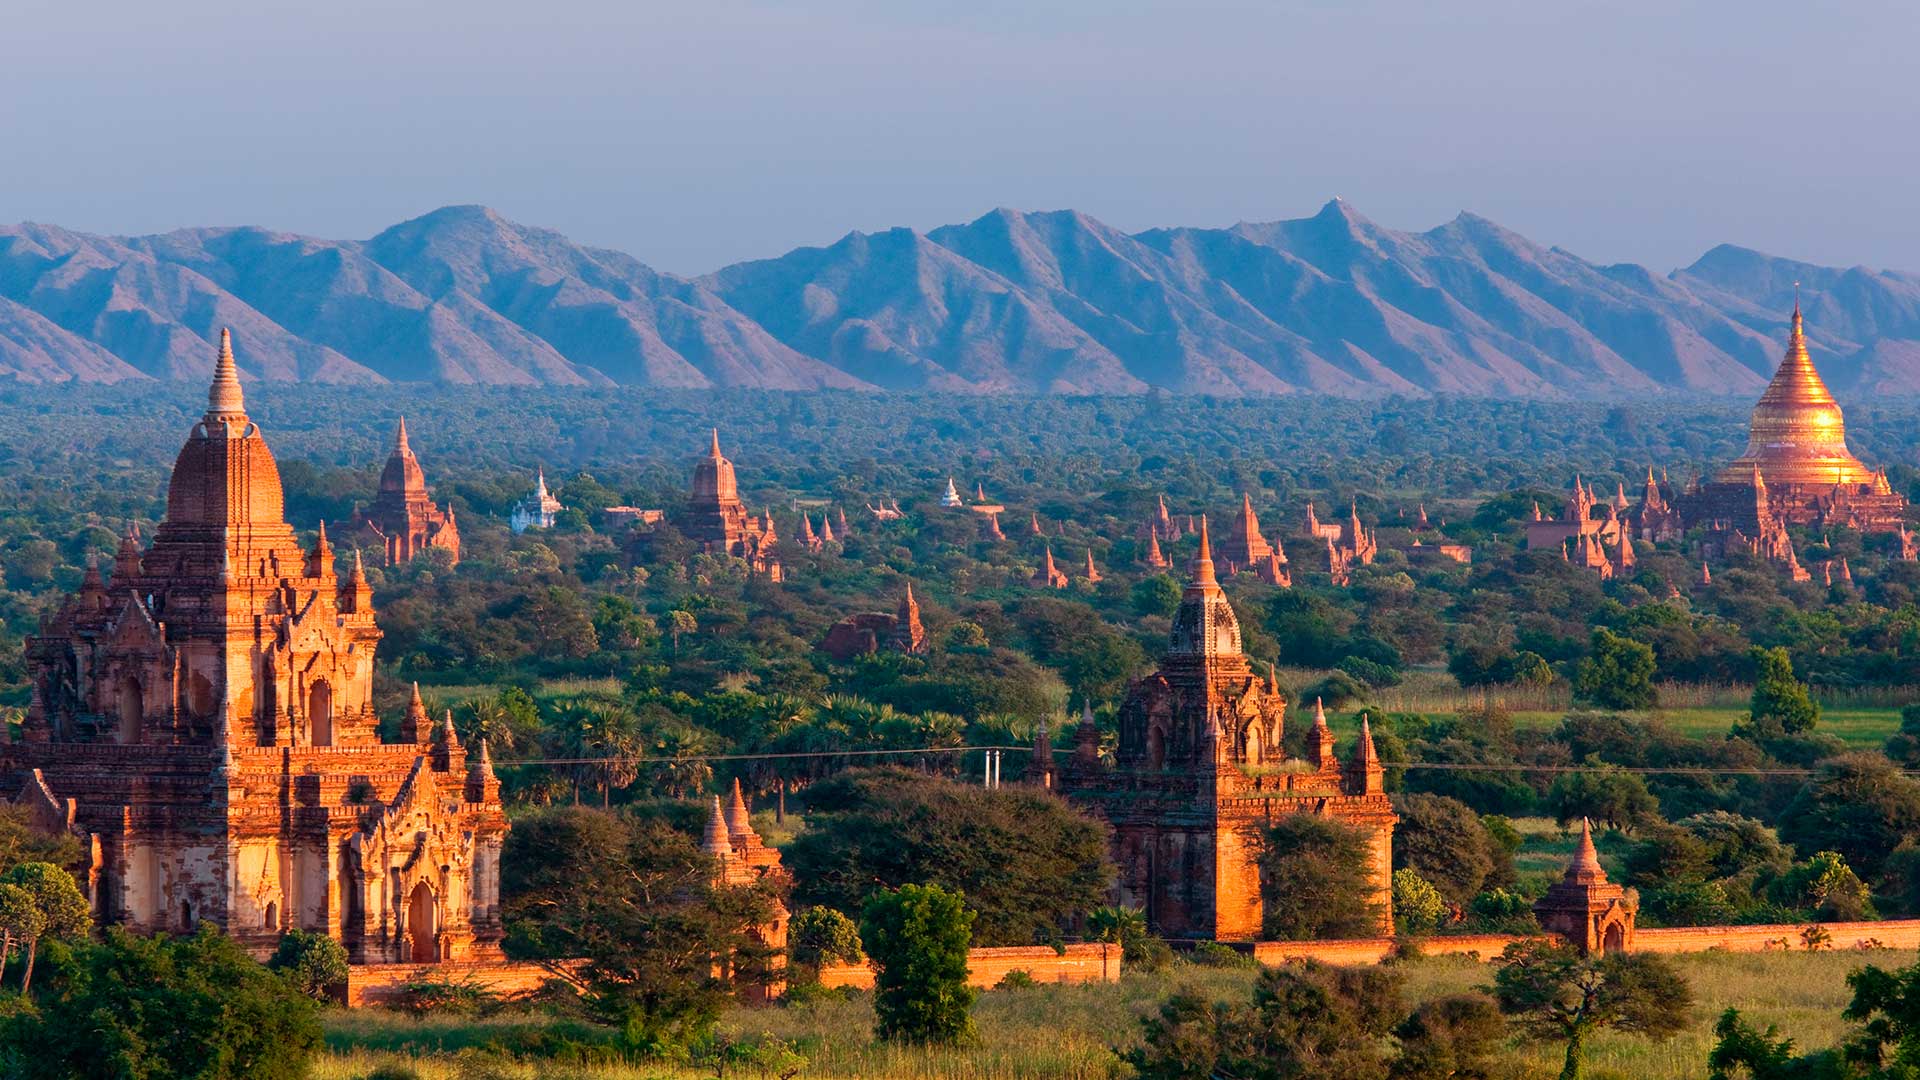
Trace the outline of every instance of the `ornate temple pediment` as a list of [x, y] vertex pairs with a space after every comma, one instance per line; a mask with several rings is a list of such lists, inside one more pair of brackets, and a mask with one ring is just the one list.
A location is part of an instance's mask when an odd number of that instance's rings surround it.
[[114, 621], [108, 640], [111, 647], [117, 650], [137, 651], [161, 647], [165, 644], [161, 626], [152, 617], [138, 597], [129, 594]]

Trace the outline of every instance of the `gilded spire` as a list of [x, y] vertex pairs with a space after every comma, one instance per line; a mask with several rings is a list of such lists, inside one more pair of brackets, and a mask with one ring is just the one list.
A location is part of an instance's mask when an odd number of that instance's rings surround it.
[[246, 419], [243, 396], [232, 349], [230, 329], [222, 328], [214, 375], [209, 391], [209, 407], [205, 418], [207, 423], [244, 423]]
[[1784, 358], [1752, 413], [1748, 449], [1719, 475], [1723, 482], [1746, 482], [1752, 468], [1764, 466], [1767, 477], [1778, 485], [1871, 483], [1873, 473], [1853, 456], [1846, 446], [1842, 411], [1811, 361], [1806, 342], [1803, 316], [1796, 296]]

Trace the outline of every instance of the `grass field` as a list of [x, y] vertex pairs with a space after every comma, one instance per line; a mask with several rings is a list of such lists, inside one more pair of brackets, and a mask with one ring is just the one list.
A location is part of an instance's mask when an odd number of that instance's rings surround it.
[[[872, 1011], [865, 997], [833, 998], [784, 1007], [734, 1010], [723, 1020], [725, 1030], [743, 1037], [786, 1040], [807, 1060], [800, 1077], [882, 1080], [1089, 1080], [1126, 1075], [1115, 1052], [1137, 1039], [1138, 1021], [1177, 988], [1193, 987], [1219, 999], [1245, 999], [1254, 973], [1179, 965], [1165, 973], [1132, 976], [1114, 985], [1033, 988], [984, 994], [974, 1009], [978, 1035], [971, 1045], [945, 1050], [878, 1045], [870, 1038]], [[1776, 1023], [1805, 1050], [1829, 1046], [1849, 1030], [1838, 1014], [1849, 999], [1844, 976], [1865, 962], [1897, 967], [1914, 961], [1910, 953], [1803, 952], [1750, 954], [1707, 953], [1675, 958], [1693, 986], [1697, 1001], [1689, 1031], [1663, 1044], [1603, 1035], [1590, 1046], [1589, 1077], [1675, 1080], [1702, 1075], [1713, 1023], [1724, 1008], [1737, 1005], [1757, 1024]], [[415, 1020], [375, 1009], [330, 1014], [326, 1055], [314, 1073], [316, 1080], [360, 1080], [382, 1065], [409, 1065], [422, 1080], [524, 1080], [682, 1078], [716, 1074], [689, 1066], [589, 1065], [521, 1062], [477, 1048], [520, 1042], [544, 1021], [530, 1016], [461, 1021]], [[1487, 983], [1490, 969], [1464, 958], [1431, 958], [1406, 965], [1410, 1001], [1471, 988]], [[1518, 1046], [1506, 1057], [1512, 1078], [1552, 1077], [1559, 1070], [1558, 1046]], [[760, 1076], [751, 1067], [728, 1075]]]

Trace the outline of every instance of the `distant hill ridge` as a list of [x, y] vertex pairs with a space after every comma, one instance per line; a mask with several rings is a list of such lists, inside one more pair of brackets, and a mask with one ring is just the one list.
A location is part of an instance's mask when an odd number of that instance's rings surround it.
[[1835, 391], [1852, 396], [1920, 393], [1920, 274], [1812, 266], [1725, 244], [1664, 278], [1637, 265], [1596, 265], [1467, 213], [1424, 233], [1382, 229], [1336, 199], [1311, 218], [1217, 229], [1173, 228], [1127, 234], [1080, 213], [996, 210], [962, 226], [867, 233], [686, 279], [475, 206], [448, 207], [394, 226], [367, 241], [332, 241], [251, 227], [187, 229], [150, 237], [108, 238], [35, 223], [0, 228], [0, 378], [34, 382], [205, 378], [219, 326], [232, 326], [243, 374], [255, 378], [370, 384], [407, 381], [494, 385], [824, 388], [1002, 393], [1425, 394], [1592, 398], [1660, 392], [1757, 393], [1779, 360], [1795, 281], [1801, 282], [1814, 357]]

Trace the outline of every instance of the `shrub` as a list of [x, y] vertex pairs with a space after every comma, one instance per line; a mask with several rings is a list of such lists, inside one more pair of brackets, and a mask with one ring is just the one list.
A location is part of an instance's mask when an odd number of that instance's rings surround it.
[[1475, 928], [1483, 932], [1519, 934], [1538, 933], [1540, 928], [1532, 909], [1532, 902], [1528, 897], [1503, 889], [1496, 888], [1476, 896], [1469, 907]]
[[1127, 969], [1138, 971], [1156, 971], [1165, 967], [1172, 960], [1172, 952], [1165, 942], [1151, 934], [1144, 914], [1140, 909], [1108, 906], [1094, 909], [1087, 916], [1088, 929], [1094, 940], [1121, 944], [1123, 963]]
[[1033, 988], [1038, 984], [1029, 971], [1015, 969], [1007, 972], [996, 985], [996, 990], [1012, 990]]
[[286, 978], [305, 995], [317, 1001], [341, 999], [350, 972], [347, 952], [343, 946], [326, 934], [293, 929], [284, 934], [268, 966]]
[[498, 996], [484, 985], [470, 981], [426, 979], [405, 984], [395, 1002], [397, 1007], [416, 1016], [431, 1014], [455, 1016], [474, 1016], [490, 1010], [498, 1004]]
[[1257, 960], [1252, 954], [1218, 942], [1201, 940], [1188, 954], [1189, 961], [1200, 966], [1228, 969], [1249, 969], [1257, 966]]

